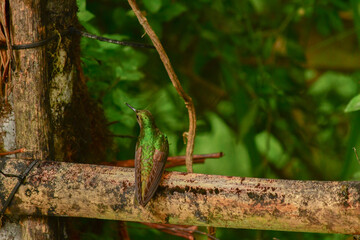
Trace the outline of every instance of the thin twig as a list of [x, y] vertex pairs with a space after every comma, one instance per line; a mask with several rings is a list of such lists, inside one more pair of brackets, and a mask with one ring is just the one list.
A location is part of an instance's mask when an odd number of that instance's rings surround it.
[[[224, 155], [223, 154], [222, 152], [217, 152], [219, 153], [203, 154], [199, 154], [193, 155], [193, 159], [197, 159], [212, 158], [220, 158]], [[185, 160], [186, 158], [186, 156], [171, 156], [173, 157], [168, 157], [167, 159], [168, 161]]]
[[207, 227], [208, 234], [207, 237], [208, 235], [208, 240], [215, 239], [216, 239], [216, 228], [211, 226]]
[[[82, 31], [73, 27], [70, 27], [70, 28], [64, 31], [59, 34], [54, 35], [46, 39], [31, 43], [15, 45], [8, 45], [11, 44], [7, 41], [7, 37], [6, 39], [6, 43], [3, 39], [3, 35], [0, 41], [0, 49], [2, 50], [6, 50], [10, 49], [10, 51], [14, 50], [18, 50], [34, 48], [40, 47], [45, 45], [51, 41], [60, 38], [58, 37], [74, 34], [74, 33], [84, 37], [93, 39], [114, 44], [126, 46], [144, 48], [155, 48], [154, 46], [144, 43], [135, 42], [123, 41], [116, 40], [99, 36]], [[13, 69], [13, 65], [12, 63], [12, 67]]]
[[[167, 158], [167, 164], [166, 162], [165, 168], [169, 168], [179, 166], [185, 165], [185, 162], [186, 156], [173, 156]], [[193, 155], [193, 163], [204, 163], [206, 158], [221, 158], [223, 155], [222, 151], [218, 153], [206, 154], [201, 154]], [[128, 160], [124, 160], [112, 162], [103, 162], [100, 164], [105, 165], [106, 165], [122, 167], [134, 167], [134, 162], [133, 158]]]
[[136, 16], [139, 22], [143, 27], [145, 31], [150, 38], [158, 53], [169, 76], [170, 80], [180, 96], [184, 99], [185, 104], [188, 110], [189, 118], [189, 130], [187, 134], [186, 160], [186, 166], [188, 172], [193, 172], [192, 163], [192, 157], [194, 146], [195, 137], [196, 129], [196, 118], [195, 109], [191, 96], [187, 95], [181, 85], [166, 53], [160, 41], [155, 33], [149, 24], [145, 16], [141, 12], [137, 5], [135, 0], [128, 0], [128, 2]]
[[130, 240], [130, 239], [127, 229], [126, 222], [122, 221], [119, 221], [118, 223], [118, 227], [119, 231], [118, 229], [120, 239], [126, 240]]
[[[99, 164], [104, 165], [121, 167], [126, 167], [133, 168], [134, 166], [134, 160], [132, 159], [128, 159], [130, 160], [124, 160], [112, 162], [103, 162]], [[174, 160], [169, 160], [169, 157], [165, 167], [166, 168], [171, 168], [173, 167], [186, 165], [185, 162], [185, 157], [184, 155], [184, 159]], [[205, 158], [193, 158], [193, 164], [198, 163], [203, 163], [205, 162]]]
[[13, 150], [15, 151], [4, 152], [0, 152], [0, 156], [10, 155], [13, 154], [25, 152], [27, 150], [24, 148], [20, 148], [22, 149]]
[[[185, 158], [182, 160], [176, 160], [168, 161], [165, 166], [166, 169], [175, 167], [180, 166], [185, 166], [186, 164]], [[201, 164], [205, 163], [205, 158], [193, 158], [193, 164]]]
[[154, 46], [147, 44], [134, 42], [122, 41], [112, 39], [103, 37], [88, 33], [88, 32], [81, 31], [74, 28], [77, 31], [75, 32], [81, 35], [81, 36], [89, 38], [94, 39], [105, 42], [116, 44], [120, 45], [133, 47], [148, 48], [154, 48]]

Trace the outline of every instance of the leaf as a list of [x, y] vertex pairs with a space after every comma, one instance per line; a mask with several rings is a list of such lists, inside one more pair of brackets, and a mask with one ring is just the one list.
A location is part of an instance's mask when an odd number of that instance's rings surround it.
[[95, 16], [95, 15], [88, 11], [80, 11], [82, 12], [78, 12], [77, 16], [78, 16], [80, 22], [87, 22], [94, 18]]
[[172, 3], [171, 5], [162, 11], [161, 12], [159, 18], [164, 21], [169, 21], [178, 16], [182, 13], [187, 10], [186, 6], [180, 3]]
[[108, 107], [104, 109], [105, 114], [108, 120], [111, 121], [115, 121], [122, 120], [123, 122], [123, 117], [124, 117], [122, 113], [117, 109], [113, 107]]
[[142, 79], [144, 76], [145, 75], [141, 72], [136, 70], [129, 70], [125, 69], [120, 66], [119, 66], [115, 68], [116, 76], [117, 78], [118, 76], [121, 80], [125, 80], [136, 81]]
[[160, 9], [162, 5], [162, 0], [143, 0], [143, 1], [145, 8], [146, 8], [152, 13], [157, 13]]
[[269, 161], [273, 163], [278, 167], [282, 167], [285, 163], [286, 165], [287, 158], [286, 154], [284, 152], [283, 148], [281, 144], [277, 138], [271, 134], [265, 131], [263, 131], [256, 136], [255, 139], [256, 144], [259, 151], [261, 153], [266, 156]]
[[90, 12], [86, 10], [86, 1], [84, 0], [77, 0], [77, 4], [79, 9], [79, 12], [77, 14], [78, 17], [80, 22], [85, 22], [89, 21], [95, 17], [95, 15]]
[[346, 97], [350, 97], [355, 95], [357, 90], [357, 85], [351, 76], [350, 76], [340, 73], [329, 71], [320, 76], [319, 79], [313, 84], [309, 90], [309, 93], [313, 95], [322, 95], [326, 94], [331, 91], [332, 91], [336, 92], [339, 96]]
[[305, 61], [305, 56], [304, 51], [302, 47], [299, 43], [289, 39], [287, 39], [286, 44], [287, 53], [289, 56], [290, 57], [298, 61]]
[[248, 152], [248, 150], [242, 142], [237, 142], [235, 139], [233, 130], [220, 118], [216, 115], [211, 113], [206, 116], [210, 122], [211, 128], [211, 132], [200, 132], [197, 134], [194, 152], [222, 152], [226, 155], [220, 159], [213, 161], [208, 161], [204, 164], [198, 165], [194, 165], [194, 169], [198, 172], [210, 174], [218, 174], [232, 176], [245, 176], [251, 173], [251, 164]]
[[200, 36], [203, 38], [212, 42], [217, 41], [217, 37], [215, 33], [212, 31], [208, 31], [210, 30], [202, 29], [204, 30], [200, 31]]
[[243, 118], [240, 124], [240, 134], [241, 140], [247, 134], [254, 125], [256, 121], [255, 122], [257, 115], [258, 117], [258, 105], [255, 103], [250, 106], [248, 111]]
[[124, 49], [123, 47], [123, 53], [126, 55], [122, 56], [122, 57], [126, 59], [126, 61], [122, 61], [121, 64], [124, 68], [131, 70], [136, 70], [141, 67], [145, 64], [147, 60], [147, 56], [144, 54], [129, 47], [125, 47]]
[[78, 0], [76, 1], [77, 3], [77, 5], [80, 13], [80, 11], [85, 11], [86, 9], [86, 0]]
[[341, 19], [338, 13], [336, 12], [329, 12], [328, 16], [329, 20], [330, 23], [333, 28], [334, 29], [338, 31], [340, 31], [344, 29], [343, 24]]
[[264, 58], [266, 59], [270, 57], [273, 50], [274, 43], [274, 39], [270, 37], [271, 38], [267, 38], [264, 44], [262, 51]]
[[347, 112], [351, 112], [360, 110], [360, 94], [358, 95], [351, 99], [351, 100], [346, 107], [344, 111]]
[[324, 9], [319, 8], [317, 11], [318, 16], [316, 20], [316, 27], [320, 34], [324, 35], [325, 36], [329, 35], [331, 31], [329, 25], [329, 23], [326, 12]]
[[261, 13], [265, 11], [267, 6], [267, 1], [261, 0], [252, 0], [250, 1], [257, 13]]

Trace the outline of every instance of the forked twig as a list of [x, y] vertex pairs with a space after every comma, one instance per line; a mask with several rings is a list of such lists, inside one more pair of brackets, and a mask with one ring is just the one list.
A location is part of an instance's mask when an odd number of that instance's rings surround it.
[[166, 53], [160, 41], [154, 31], [149, 24], [145, 16], [141, 12], [137, 5], [135, 0], [128, 0], [128, 2], [136, 16], [139, 22], [143, 27], [145, 31], [150, 38], [157, 51], [173, 85], [178, 93], [184, 100], [186, 106], [188, 110], [189, 118], [189, 130], [187, 133], [186, 161], [187, 172], [193, 172], [192, 163], [193, 157], [192, 157], [194, 146], [195, 137], [196, 129], [196, 116], [195, 109], [191, 96], [187, 95], [181, 85]]

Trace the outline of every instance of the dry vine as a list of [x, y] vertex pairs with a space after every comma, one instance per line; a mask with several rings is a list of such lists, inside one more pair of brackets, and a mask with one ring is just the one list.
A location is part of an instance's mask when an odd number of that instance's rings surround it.
[[[12, 47], [10, 42], [9, 25], [8, 19], [7, 16], [8, 6], [8, 2], [3, 0], [0, 4], [0, 42], [2, 43], [6, 43], [7, 47], [7, 50], [0, 50], [0, 86], [0, 101], [2, 101], [4, 97], [5, 103], [7, 103], [8, 89], [9, 83], [11, 80], [11, 72], [10, 68], [11, 64], [15, 64], [11, 61], [12, 55]], [[3, 91], [3, 84], [4, 86], [4, 94]]]
[[160, 57], [172, 83], [175, 88], [180, 96], [184, 99], [185, 104], [188, 110], [189, 118], [189, 131], [185, 134], [187, 137], [186, 158], [186, 162], [187, 172], [193, 172], [192, 163], [193, 158], [192, 154], [193, 154], [194, 145], [196, 129], [196, 118], [195, 109], [191, 96], [187, 95], [182, 87], [166, 53], [160, 41], [154, 31], [149, 24], [145, 16], [141, 12], [137, 5], [135, 0], [128, 0], [128, 2], [136, 16], [139, 22], [143, 27], [145, 31], [150, 38], [156, 49]]

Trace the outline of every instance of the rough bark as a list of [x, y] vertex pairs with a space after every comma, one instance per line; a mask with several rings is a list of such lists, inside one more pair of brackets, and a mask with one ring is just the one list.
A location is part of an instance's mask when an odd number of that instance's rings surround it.
[[[16, 131], [16, 148], [26, 148], [29, 158], [46, 159], [62, 159], [64, 137], [58, 129], [63, 126], [64, 110], [71, 100], [73, 80], [76, 76], [74, 61], [70, 61], [69, 55], [73, 54], [71, 43], [71, 39], [63, 39], [60, 36], [58, 40], [37, 48], [14, 51], [16, 69], [13, 73], [12, 92]], [[24, 44], [37, 42], [55, 34], [58, 34], [71, 25], [76, 23], [76, 2], [72, 0], [62, 1], [62, 5], [53, 0], [45, 1], [27, 1], [15, 0], [9, 2], [11, 28], [10, 32], [13, 44]], [[58, 219], [38, 217], [40, 218], [22, 218], [17, 222], [21, 229], [21, 239], [55, 239], [62, 238], [64, 232]]]
[[[50, 133], [49, 102], [46, 91], [47, 87], [47, 75], [46, 52], [44, 47], [15, 51], [16, 70], [13, 76], [13, 85], [14, 107], [16, 127], [16, 140], [17, 146], [25, 148], [33, 153], [34, 157], [42, 159], [48, 159], [50, 152]], [[12, 27], [11, 31], [14, 44], [22, 44], [40, 41], [46, 37], [45, 28], [41, 21], [41, 8], [39, 7], [40, 1], [22, 1], [13, 0], [10, 6], [11, 11]]]
[[[301, 181], [287, 180], [263, 179], [169, 172], [165, 173], [156, 195], [149, 203], [147, 207], [134, 206], [134, 173], [132, 169], [108, 166], [53, 162], [42, 162], [32, 170], [25, 182], [20, 188], [6, 214], [10, 215], [17, 214], [43, 216], [63, 216], [160, 223], [254, 229], [306, 232], [360, 234], [360, 182]], [[22, 171], [29, 162], [17, 160], [8, 160], [4, 171], [14, 173]], [[16, 180], [0, 176], [0, 196], [7, 196]]]
[[[65, 0], [60, 3], [56, 0], [37, 0], [33, 1], [11, 0], [9, 4], [10, 14], [10, 33], [13, 45], [34, 43], [55, 35], [59, 37], [43, 46], [34, 48], [14, 51], [16, 69], [13, 73], [13, 79], [11, 87], [14, 105], [13, 107], [15, 119], [16, 139], [16, 148], [25, 148], [27, 152], [26, 158], [36, 158], [41, 160], [50, 159], [58, 161], [83, 161], [96, 162], [96, 160], [103, 160], [106, 153], [106, 146], [110, 145], [107, 131], [105, 127], [106, 122], [102, 111], [89, 97], [81, 67], [80, 58], [80, 37], [73, 35], [62, 35], [71, 25], [79, 28], [76, 14], [77, 8], [75, 0]], [[22, 229], [22, 239], [54, 239], [63, 237], [63, 230], [58, 219], [45, 219], [23, 218], [19, 223]], [[0, 147], [4, 147], [5, 137], [4, 119], [0, 124]]]
[[[16, 128], [16, 143], [17, 147], [26, 148], [35, 157], [41, 159], [49, 159], [52, 143], [49, 113], [49, 101], [47, 95], [47, 72], [46, 55], [45, 48], [42, 47], [15, 52], [16, 70], [13, 75], [13, 86], [14, 108]], [[40, 7], [41, 1], [29, 1], [15, 0], [10, 2], [11, 30], [13, 44], [21, 44], [30, 43], [42, 40], [46, 37], [45, 27], [42, 22], [43, 8]], [[50, 228], [49, 219], [40, 216], [35, 218], [22, 218], [19, 223], [21, 227], [22, 239], [55, 239], [57, 235], [55, 229]]]
[[57, 39], [48, 43], [46, 47], [47, 53], [48, 81], [47, 89], [48, 93], [53, 145], [53, 158], [57, 161], [64, 161], [66, 152], [64, 151], [67, 139], [65, 132], [65, 113], [72, 103], [73, 89], [75, 82], [79, 81], [76, 70], [76, 60], [80, 58], [79, 44], [80, 38], [73, 36], [61, 36], [61, 33], [65, 31], [71, 26], [76, 26], [78, 23], [76, 14], [77, 10], [76, 1], [72, 0], [63, 0], [60, 5], [58, 0], [47, 0], [45, 8], [46, 16], [44, 22], [46, 26], [48, 37], [58, 35]]

